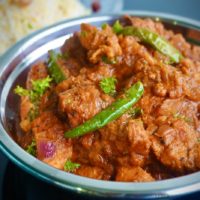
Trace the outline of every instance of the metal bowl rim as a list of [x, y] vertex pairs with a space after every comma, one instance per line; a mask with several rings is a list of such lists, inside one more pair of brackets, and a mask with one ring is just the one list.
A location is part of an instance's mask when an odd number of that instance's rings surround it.
[[[167, 196], [171, 196], [189, 193], [199, 190], [200, 186], [200, 172], [198, 172], [188, 175], [182, 177], [159, 181], [148, 183], [129, 183], [105, 181], [96, 180], [67, 173], [52, 167], [40, 161], [29, 155], [14, 142], [6, 132], [1, 123], [0, 126], [0, 149], [13, 161], [23, 169], [35, 176], [59, 186], [72, 190], [93, 195], [99, 195], [120, 196], [141, 195], [150, 197]], [[100, 15], [96, 15], [64, 21], [48, 27], [36, 32], [25, 38], [17, 43], [4, 54], [1, 59], [0, 75], [6, 68], [12, 59], [24, 51], [22, 50], [47, 34], [61, 30], [67, 25], [89, 20], [93, 21], [101, 18], [110, 19], [114, 17], [118, 17], [125, 14], [148, 17], [157, 17], [168, 20], [175, 20], [184, 24], [200, 30], [200, 22], [187, 18], [174, 15], [155, 12], [139, 11], [125, 11], [118, 14]]]

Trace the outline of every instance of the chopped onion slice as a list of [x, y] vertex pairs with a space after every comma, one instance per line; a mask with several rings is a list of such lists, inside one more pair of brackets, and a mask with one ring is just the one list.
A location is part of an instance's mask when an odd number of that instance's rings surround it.
[[53, 157], [55, 153], [56, 149], [56, 146], [54, 142], [47, 140], [40, 140], [37, 144], [37, 150], [38, 156], [40, 159], [49, 158]]

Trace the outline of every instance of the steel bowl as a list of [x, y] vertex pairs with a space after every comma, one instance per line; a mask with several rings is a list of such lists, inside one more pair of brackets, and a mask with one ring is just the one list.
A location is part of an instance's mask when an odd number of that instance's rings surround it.
[[[54, 168], [31, 156], [18, 145], [15, 140], [20, 134], [17, 127], [19, 126], [18, 113], [18, 98], [13, 93], [13, 88], [18, 84], [24, 84], [29, 67], [34, 63], [40, 60], [45, 60], [47, 56], [47, 51], [51, 49], [57, 49], [61, 47], [65, 40], [71, 36], [73, 32], [78, 31], [81, 23], [90, 23], [96, 26], [99, 26], [103, 23], [112, 23], [124, 13], [122, 13], [115, 15], [109, 15], [93, 16], [66, 21], [54, 25], [34, 33], [17, 43], [2, 56], [0, 62], [0, 107], [1, 111], [0, 116], [1, 121], [0, 128], [0, 148], [10, 159], [24, 170], [28, 172], [34, 176], [60, 187], [91, 197], [100, 198], [104, 197], [112, 199], [154, 199], [158, 198], [167, 199], [177, 196], [186, 195], [200, 190], [200, 172], [195, 173], [177, 178], [147, 183], [117, 182], [96, 180], [71, 174]], [[186, 18], [160, 13], [130, 11], [125, 13], [131, 15], [143, 17], [150, 17], [164, 22], [167, 28], [168, 26], [176, 32], [180, 32], [189, 40], [195, 43], [199, 43], [200, 39], [200, 23]]]

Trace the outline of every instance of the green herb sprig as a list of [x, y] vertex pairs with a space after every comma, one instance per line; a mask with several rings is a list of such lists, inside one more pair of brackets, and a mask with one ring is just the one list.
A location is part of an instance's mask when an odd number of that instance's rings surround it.
[[68, 172], [73, 172], [80, 167], [80, 164], [79, 163], [75, 163], [69, 160], [67, 160], [64, 166], [64, 170]]
[[34, 139], [29, 146], [28, 144], [26, 151], [30, 154], [34, 156], [36, 156], [36, 143]]
[[18, 85], [17, 86], [14, 90], [15, 94], [18, 94], [20, 96], [25, 96], [29, 97], [30, 101], [33, 103], [33, 107], [29, 110], [28, 114], [28, 118], [31, 122], [32, 121], [38, 116], [39, 112], [39, 103], [42, 95], [45, 93], [46, 89], [50, 87], [50, 83], [52, 80], [48, 75], [46, 78], [42, 79], [40, 79], [32, 81], [32, 88], [31, 90], [25, 89], [22, 87]]
[[48, 75], [46, 78], [42, 79], [40, 79], [32, 81], [32, 88], [31, 90], [25, 89], [22, 87], [18, 85], [17, 86], [14, 90], [14, 92], [20, 96], [28, 96], [30, 99], [32, 103], [33, 103], [39, 100], [39, 98], [43, 95], [46, 90], [46, 89], [50, 87], [50, 83], [52, 80]]
[[116, 92], [116, 87], [117, 79], [114, 77], [105, 77], [107, 78], [103, 78], [100, 82], [99, 84], [101, 89], [103, 90], [105, 94], [114, 95]]

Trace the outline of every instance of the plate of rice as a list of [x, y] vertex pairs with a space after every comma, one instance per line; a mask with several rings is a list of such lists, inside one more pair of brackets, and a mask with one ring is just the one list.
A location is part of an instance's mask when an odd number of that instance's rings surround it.
[[5, 51], [19, 40], [25, 36], [37, 30], [60, 21], [62, 21], [71, 18], [85, 16], [93, 13], [94, 12], [100, 13], [111, 12], [116, 12], [122, 10], [122, 1], [120, 1], [113, 3], [113, 1], [99, 0], [51, 0], [45, 1], [47, 0], [0, 0], [0, 39], [1, 43], [0, 48], [0, 55], [4, 53]]

